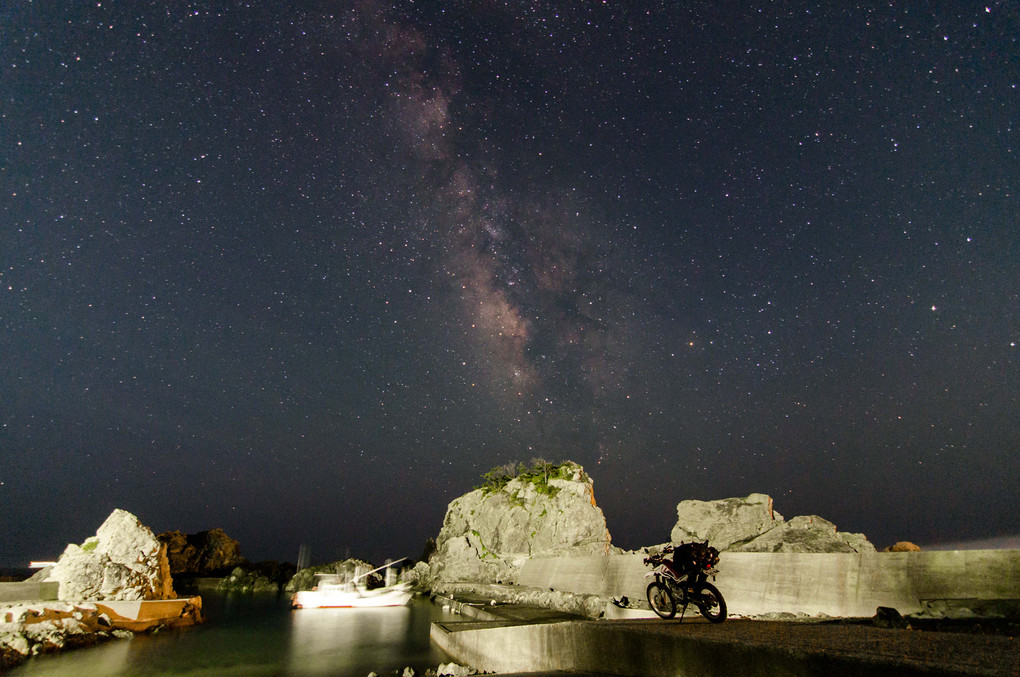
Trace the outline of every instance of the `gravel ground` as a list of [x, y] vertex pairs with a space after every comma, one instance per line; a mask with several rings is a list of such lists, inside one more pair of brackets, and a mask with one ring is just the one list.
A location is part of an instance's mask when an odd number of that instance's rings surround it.
[[1015, 633], [1016, 624], [985, 625], [1005, 630], [1000, 634], [986, 634], [982, 628], [966, 624], [958, 625], [956, 629], [965, 631], [934, 631], [880, 628], [864, 622], [786, 622], [731, 619], [721, 624], [710, 624], [699, 619], [687, 619], [683, 621], [633, 620], [613, 622], [635, 631], [666, 634], [705, 641], [848, 658], [865, 662], [891, 663], [937, 674], [1007, 675], [1020, 677], [1020, 644]]

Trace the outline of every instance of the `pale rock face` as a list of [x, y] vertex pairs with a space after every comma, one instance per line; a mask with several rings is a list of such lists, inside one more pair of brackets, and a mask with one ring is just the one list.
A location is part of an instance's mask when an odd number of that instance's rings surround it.
[[88, 539], [81, 546], [69, 544], [49, 574], [49, 580], [59, 582], [59, 599], [64, 600], [130, 600], [171, 599], [175, 597], [165, 547], [132, 513], [116, 509], [97, 530], [96, 536]]
[[798, 516], [787, 521], [773, 509], [772, 500], [768, 495], [755, 493], [745, 498], [731, 498], [714, 501], [683, 501], [678, 506], [678, 520], [671, 533], [671, 543], [708, 540], [716, 549], [740, 552], [847, 552], [875, 552], [875, 548], [863, 534], [839, 532], [834, 524], [818, 516]]
[[432, 574], [440, 581], [462, 581], [515, 583], [523, 562], [532, 557], [609, 554], [610, 538], [603, 513], [595, 504], [592, 483], [580, 466], [572, 464], [570, 479], [551, 479], [547, 484], [555, 489], [555, 495], [540, 492], [534, 483], [514, 478], [503, 489], [488, 493], [481, 488], [451, 501], [437, 542], [437, 551], [430, 561]]
[[745, 498], [730, 498], [711, 501], [684, 500], [677, 506], [678, 520], [671, 533], [671, 542], [676, 543], [707, 540], [720, 551], [749, 540], [770, 530], [783, 521], [783, 517], [774, 511], [771, 496], [755, 492]]
[[836, 525], [818, 516], [797, 516], [786, 522], [781, 523], [772, 529], [751, 541], [731, 550], [743, 552], [812, 552], [823, 553], [842, 552], [846, 553], [859, 552], [874, 552], [876, 548], [861, 534], [851, 534], [837, 531]]

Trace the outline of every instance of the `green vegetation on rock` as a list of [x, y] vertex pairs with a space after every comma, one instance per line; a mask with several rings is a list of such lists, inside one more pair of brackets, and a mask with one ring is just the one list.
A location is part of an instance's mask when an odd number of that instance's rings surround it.
[[[511, 463], [493, 468], [482, 476], [484, 481], [480, 488], [486, 495], [504, 490], [511, 480], [516, 479], [533, 485], [538, 493], [554, 496], [559, 492], [559, 488], [550, 484], [550, 480], [557, 479], [571, 479], [579, 466], [572, 462], [566, 461], [555, 464], [540, 458], [532, 459], [530, 467], [521, 462]], [[582, 472], [581, 479], [586, 480], [587, 476]]]

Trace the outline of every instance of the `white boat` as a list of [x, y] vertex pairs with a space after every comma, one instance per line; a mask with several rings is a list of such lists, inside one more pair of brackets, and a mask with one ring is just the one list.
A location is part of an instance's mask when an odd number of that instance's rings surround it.
[[296, 592], [292, 597], [292, 608], [348, 608], [405, 606], [410, 599], [413, 593], [408, 584], [389, 585], [375, 589], [368, 589], [363, 580], [370, 574], [387, 568], [387, 575], [393, 571], [389, 568], [404, 560], [399, 560], [354, 577], [349, 580], [343, 580], [339, 574], [315, 574], [319, 579], [316, 586], [311, 590]]

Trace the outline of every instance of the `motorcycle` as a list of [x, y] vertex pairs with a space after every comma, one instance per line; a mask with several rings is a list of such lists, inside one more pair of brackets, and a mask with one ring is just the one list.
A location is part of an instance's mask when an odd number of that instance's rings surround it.
[[[718, 571], [717, 565], [719, 561], [718, 550], [705, 543], [683, 543], [677, 547], [667, 546], [659, 553], [652, 554], [643, 560], [645, 564], [655, 568], [645, 576], [655, 578], [647, 587], [646, 594], [650, 607], [660, 618], [669, 619], [675, 617], [679, 605], [681, 612], [681, 621], [689, 604], [694, 604], [709, 622], [722, 623], [727, 618], [727, 608], [724, 598], [716, 587], [706, 580], [710, 575], [714, 581]], [[668, 554], [673, 554], [672, 560], [666, 558]]]

